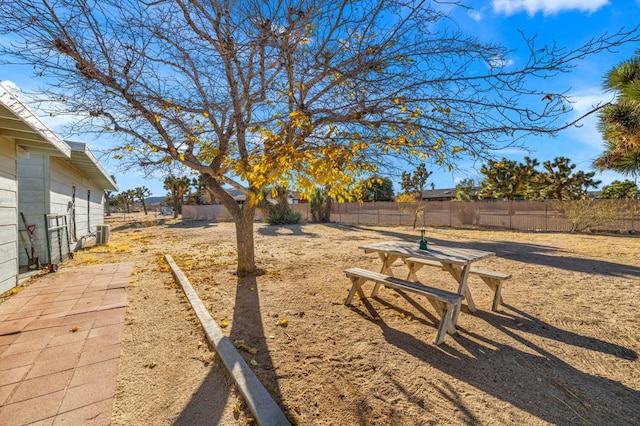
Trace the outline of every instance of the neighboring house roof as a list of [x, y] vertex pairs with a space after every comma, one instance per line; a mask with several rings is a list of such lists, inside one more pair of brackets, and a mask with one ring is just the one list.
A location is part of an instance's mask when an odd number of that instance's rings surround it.
[[111, 177], [100, 164], [98, 160], [84, 143], [67, 141], [65, 142], [71, 147], [71, 154], [70, 158], [66, 160], [68, 162], [87, 176], [93, 182], [102, 188], [107, 191], [118, 191], [118, 187]]
[[68, 158], [71, 156], [71, 148], [52, 130], [47, 126], [25, 105], [8, 89], [0, 82], [0, 127], [3, 131], [2, 134], [15, 139], [17, 145], [28, 152], [33, 152], [42, 153], [54, 156], [60, 156]]
[[225, 188], [225, 189], [236, 201], [236, 202], [240, 201], [244, 202], [246, 199], [246, 194], [236, 188]]
[[451, 199], [455, 198], [456, 192], [456, 188], [449, 188], [445, 189], [424, 190], [422, 193], [422, 200], [439, 199]]
[[[450, 200], [455, 199], [457, 190], [456, 188], [445, 188], [443, 189], [424, 190], [422, 193], [422, 200]], [[472, 197], [477, 197], [480, 187], [474, 187], [472, 191]]]

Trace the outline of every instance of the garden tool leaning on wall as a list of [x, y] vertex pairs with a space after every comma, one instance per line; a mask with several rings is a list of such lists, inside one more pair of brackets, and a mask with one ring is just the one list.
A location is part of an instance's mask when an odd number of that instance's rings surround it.
[[20, 214], [26, 231], [27, 233], [30, 245], [30, 251], [27, 247], [27, 245], [23, 235], [21, 233], [20, 236], [21, 240], [27, 254], [28, 262], [28, 269], [40, 269], [41, 267], [38, 256], [37, 251], [35, 247], [34, 234], [36, 229], [36, 225], [29, 225], [25, 217], [24, 213], [21, 212]]

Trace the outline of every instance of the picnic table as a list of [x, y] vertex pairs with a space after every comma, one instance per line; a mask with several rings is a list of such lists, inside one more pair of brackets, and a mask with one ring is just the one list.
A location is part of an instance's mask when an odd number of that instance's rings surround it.
[[[483, 259], [494, 256], [494, 252], [474, 249], [447, 247], [429, 243], [427, 249], [419, 249], [419, 242], [405, 241], [388, 241], [368, 244], [358, 247], [368, 253], [378, 253], [382, 263], [380, 272], [389, 276], [393, 276], [391, 266], [397, 259], [403, 259], [409, 268], [407, 280], [417, 282], [416, 272], [424, 265], [439, 266], [450, 274], [458, 284], [457, 293], [464, 296], [469, 310], [474, 313], [476, 309], [468, 284], [468, 278], [471, 271], [471, 264]], [[380, 285], [377, 282], [371, 296], [376, 295]]]

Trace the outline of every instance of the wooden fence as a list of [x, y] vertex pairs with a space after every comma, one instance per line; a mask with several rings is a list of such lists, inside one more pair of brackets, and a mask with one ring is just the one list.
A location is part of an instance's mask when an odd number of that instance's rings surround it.
[[[428, 226], [496, 228], [529, 231], [549, 231], [568, 232], [572, 230], [573, 223], [561, 209], [564, 202], [552, 201], [513, 201], [469, 202], [440, 201], [423, 203], [423, 207], [416, 217], [416, 205], [412, 203], [380, 202], [352, 203], [332, 203], [331, 221], [344, 224], [394, 226], [412, 226], [415, 218], [417, 227]], [[640, 200], [619, 200], [620, 207], [616, 218], [604, 224], [590, 227], [592, 231], [640, 232]], [[182, 209], [182, 217], [186, 220], [205, 220], [228, 221], [233, 219], [223, 205], [184, 205]], [[292, 209], [301, 213], [303, 222], [311, 222], [309, 203], [289, 205]], [[263, 221], [265, 216], [258, 209], [254, 220]]]
[[[573, 226], [572, 222], [562, 210], [564, 202], [552, 201], [511, 201], [471, 202], [440, 201], [436, 202], [425, 202], [416, 216], [417, 205], [410, 203], [380, 202], [332, 204], [331, 221], [347, 224], [360, 224], [390, 226], [412, 226], [415, 220], [417, 226], [476, 227], [497, 228], [528, 231], [550, 231], [569, 232]], [[589, 227], [594, 231], [639, 232], [640, 228], [640, 200], [619, 200], [620, 207], [617, 211], [616, 218], [601, 225]]]
[[[232, 217], [224, 205], [182, 205], [182, 216], [183, 220], [204, 220], [227, 221], [231, 221]], [[302, 215], [302, 221], [307, 222], [312, 220], [310, 213], [309, 204], [304, 203], [302, 204], [291, 204], [290, 207], [292, 210], [299, 211]], [[257, 208], [254, 220], [259, 221], [264, 220], [264, 214]]]

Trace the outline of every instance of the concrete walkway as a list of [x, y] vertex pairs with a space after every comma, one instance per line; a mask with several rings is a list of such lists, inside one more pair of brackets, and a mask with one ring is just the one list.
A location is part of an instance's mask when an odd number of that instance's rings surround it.
[[121, 341], [127, 301], [126, 289], [129, 284], [133, 265], [126, 263], [64, 269], [36, 279], [24, 290], [0, 304], [0, 425], [56, 425], [61, 424], [110, 425], [121, 346]]

